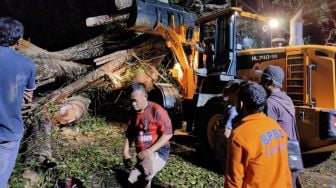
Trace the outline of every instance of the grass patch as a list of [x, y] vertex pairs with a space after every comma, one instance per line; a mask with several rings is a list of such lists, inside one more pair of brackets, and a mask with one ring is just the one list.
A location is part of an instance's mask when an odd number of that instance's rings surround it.
[[[36, 164], [23, 164], [22, 159], [25, 153], [21, 153], [18, 158], [17, 163], [9, 184], [12, 187], [24, 187], [25, 181], [21, 175], [25, 170], [29, 169], [37, 172], [38, 180], [35, 187], [54, 187], [57, 180], [63, 180], [67, 177], [74, 177], [80, 179], [86, 187], [124, 187], [127, 180], [128, 172], [123, 166], [122, 161], [122, 152], [124, 140], [124, 132], [126, 127], [126, 123], [114, 122], [106, 122], [104, 118], [87, 115], [80, 122], [73, 126], [64, 128], [54, 127], [52, 134], [52, 153], [53, 157], [52, 161], [58, 164], [54, 167], [49, 169], [44, 169], [40, 166]], [[181, 157], [173, 153], [170, 157], [167, 165], [153, 180], [153, 187], [221, 187], [223, 184], [222, 176], [195, 165]], [[135, 152], [133, 147], [132, 154]]]
[[331, 159], [334, 160], [336, 160], [336, 152], [333, 152], [331, 155]]
[[191, 187], [223, 187], [223, 177], [218, 174], [203, 168], [196, 166], [182, 158], [176, 155], [171, 154], [168, 162], [164, 169], [156, 176], [153, 182], [159, 184], [163, 182], [167, 185], [174, 187], [184, 188]]

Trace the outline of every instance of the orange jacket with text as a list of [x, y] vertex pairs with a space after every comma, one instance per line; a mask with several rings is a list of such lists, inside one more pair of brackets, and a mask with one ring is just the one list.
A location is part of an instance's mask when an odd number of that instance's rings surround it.
[[276, 122], [262, 113], [256, 113], [243, 118], [237, 125], [229, 139], [227, 167], [226, 171], [224, 187], [229, 188], [235, 187], [252, 188], [292, 188], [291, 174], [288, 164], [287, 135]]

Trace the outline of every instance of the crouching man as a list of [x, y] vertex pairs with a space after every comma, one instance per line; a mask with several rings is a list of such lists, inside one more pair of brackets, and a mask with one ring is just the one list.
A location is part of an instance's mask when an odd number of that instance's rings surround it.
[[130, 166], [131, 157], [129, 149], [132, 142], [135, 142], [137, 162], [134, 169], [130, 173], [128, 180], [130, 187], [150, 187], [152, 178], [164, 167], [168, 158], [170, 150], [169, 140], [172, 136], [172, 124], [167, 112], [159, 105], [146, 99], [148, 98], [146, 87], [140, 83], [134, 83], [130, 88], [130, 96], [132, 108], [132, 112], [130, 118], [129, 125], [126, 132], [126, 137], [124, 145], [123, 156], [124, 162], [126, 166]]

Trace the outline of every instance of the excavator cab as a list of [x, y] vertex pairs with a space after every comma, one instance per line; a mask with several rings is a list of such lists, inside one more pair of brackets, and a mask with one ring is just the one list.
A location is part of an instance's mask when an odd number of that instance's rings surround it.
[[200, 18], [195, 21], [200, 30], [200, 44], [204, 50], [199, 53], [199, 69], [202, 69], [206, 74], [198, 77], [198, 87], [197, 96], [196, 113], [194, 122], [197, 129], [196, 133], [199, 138], [201, 153], [206, 154], [202, 157], [213, 159], [221, 164], [225, 164], [221, 160], [225, 159], [226, 151], [226, 139], [223, 135], [223, 130], [219, 123], [224, 114], [225, 104], [222, 97], [223, 88], [228, 81], [235, 79], [243, 79], [237, 74], [238, 62], [238, 54], [246, 50], [254, 48], [267, 48], [271, 47], [271, 39], [272, 35], [271, 30], [266, 22], [267, 18], [242, 11], [240, 8], [232, 7]]
[[242, 11], [242, 9], [233, 7], [217, 13], [206, 16], [196, 20], [196, 24], [200, 27], [200, 42], [204, 48], [204, 52], [200, 53], [199, 64], [202, 68], [206, 68], [207, 73], [223, 72], [229, 75], [236, 75], [237, 64], [236, 62], [237, 52], [243, 50], [251, 48], [266, 48], [271, 47], [272, 30], [266, 22], [268, 18]]

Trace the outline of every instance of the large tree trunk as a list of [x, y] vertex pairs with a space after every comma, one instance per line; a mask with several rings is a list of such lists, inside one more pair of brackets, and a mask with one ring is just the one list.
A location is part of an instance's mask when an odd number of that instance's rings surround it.
[[[151, 77], [156, 78], [159, 74], [156, 68], [161, 62], [163, 58], [168, 52], [164, 40], [160, 37], [155, 37], [147, 35], [143, 35], [135, 41], [139, 44], [132, 48], [125, 50], [120, 50], [104, 56], [94, 59], [96, 66], [101, 66], [88, 73], [87, 72], [90, 68], [90, 66], [77, 63], [70, 61], [66, 61], [63, 59], [71, 60], [70, 55], [74, 53], [76, 49], [81, 52], [86, 51], [82, 49], [94, 48], [95, 47], [89, 44], [98, 44], [99, 42], [95, 43], [100, 37], [62, 51], [60, 52], [49, 52], [37, 47], [26, 41], [22, 42], [20, 46], [20, 51], [25, 54], [32, 56], [37, 64], [37, 76], [38, 86], [46, 85], [54, 81], [58, 78], [66, 77], [68, 81], [75, 80], [66, 86], [55, 90], [43, 97], [34, 100], [33, 104], [25, 108], [25, 113], [38, 109], [53, 102], [60, 102], [75, 93], [86, 88], [96, 86], [102, 79], [107, 78], [110, 82], [110, 89], [120, 89], [126, 87], [128, 83], [138, 79], [144, 82], [151, 88], [153, 84], [150, 82], [155, 81]], [[144, 71], [150, 73], [150, 76], [145, 76], [149, 79], [142, 79], [139, 75], [140, 71], [136, 71], [137, 68], [130, 70], [128, 70], [138, 64], [129, 62], [137, 62], [142, 65], [151, 66], [151, 71]], [[125, 71], [132, 72], [132, 76], [125, 76]], [[45, 58], [36, 59], [40, 55]], [[80, 56], [72, 56], [77, 58]], [[145, 60], [153, 60], [150, 62]], [[140, 63], [140, 61], [147, 63]]]
[[[55, 52], [49, 52], [34, 45], [27, 41], [22, 40], [18, 49], [18, 51], [31, 58], [32, 58], [36, 65], [36, 78], [38, 87], [52, 83], [61, 78], [66, 78], [67, 81], [71, 81], [76, 79], [87, 73], [90, 69], [90, 66], [74, 62], [76, 60], [78, 60], [96, 57], [101, 55], [107, 50], [103, 46], [108, 40], [109, 42], [108, 48], [116, 50], [129, 44], [127, 42], [121, 43], [110, 41], [106, 37], [109, 35], [103, 35], [64, 50]], [[137, 54], [140, 56], [155, 48], [160, 49], [165, 49], [165, 44], [161, 39], [161, 42], [157, 42], [157, 37], [156, 37], [143, 43], [133, 49], [128, 50], [128, 55], [122, 53], [126, 51], [118, 51], [110, 55], [99, 58], [95, 60], [97, 66], [119, 58], [124, 59], [126, 61], [132, 53]], [[142, 42], [143, 38], [139, 37], [138, 41]], [[122, 56], [126, 55], [125, 58]]]

